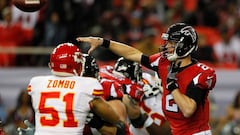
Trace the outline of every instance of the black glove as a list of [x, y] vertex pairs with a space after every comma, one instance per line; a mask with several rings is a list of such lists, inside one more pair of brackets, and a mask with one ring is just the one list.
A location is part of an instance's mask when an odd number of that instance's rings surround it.
[[167, 83], [166, 87], [168, 91], [169, 90], [171, 92], [176, 89], [178, 88], [177, 80], [176, 75], [178, 72], [181, 62], [178, 62], [177, 64], [174, 62], [173, 62], [169, 70], [169, 72], [167, 78]]
[[126, 129], [125, 131], [126, 125], [124, 122], [120, 121], [116, 124], [117, 131], [116, 135], [125, 135], [126, 133]]
[[87, 118], [85, 124], [87, 124], [91, 127], [93, 128], [100, 129], [105, 123], [105, 121], [100, 117], [94, 113], [93, 112], [89, 112], [89, 115], [88, 113]]

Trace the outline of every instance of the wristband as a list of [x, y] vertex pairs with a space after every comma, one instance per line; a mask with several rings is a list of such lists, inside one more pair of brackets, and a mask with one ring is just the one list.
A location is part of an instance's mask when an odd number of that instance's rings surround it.
[[166, 87], [168, 91], [169, 89], [170, 93], [176, 89], [179, 88], [179, 87], [176, 81], [174, 80], [167, 79], [167, 86]]
[[147, 126], [149, 122], [147, 124], [146, 122], [148, 118], [150, 117], [145, 113], [143, 115], [141, 112], [140, 116], [134, 119], [130, 119], [131, 124], [136, 128], [140, 128], [144, 127], [145, 123], [146, 123], [146, 126]]
[[117, 131], [116, 135], [125, 135], [126, 134], [125, 127], [126, 129], [126, 124], [124, 122], [120, 121], [116, 124], [117, 130]]
[[102, 128], [105, 123], [105, 121], [101, 119], [101, 117], [95, 114], [94, 114], [92, 119], [91, 120], [88, 124], [89, 126], [94, 128], [98, 129]]
[[106, 47], [104, 48], [109, 48], [110, 44], [110, 40], [104, 39], [103, 38], [103, 42], [101, 46]]
[[152, 118], [149, 116], [148, 117], [146, 121], [145, 120], [143, 127], [147, 128], [148, 127], [154, 122]]

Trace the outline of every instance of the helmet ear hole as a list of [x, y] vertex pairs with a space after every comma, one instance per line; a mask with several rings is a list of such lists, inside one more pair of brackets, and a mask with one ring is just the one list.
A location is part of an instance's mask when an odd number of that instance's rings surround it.
[[181, 43], [177, 43], [176, 52], [178, 56], [182, 56], [184, 53], [182, 47], [183, 49], [184, 43], [180, 42]]

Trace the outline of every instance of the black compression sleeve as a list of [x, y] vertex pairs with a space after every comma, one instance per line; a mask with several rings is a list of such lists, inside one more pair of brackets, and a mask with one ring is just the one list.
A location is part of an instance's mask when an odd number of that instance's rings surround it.
[[149, 57], [145, 55], [142, 55], [141, 60], [141, 64], [146, 67], [152, 69], [149, 59]]
[[141, 60], [141, 64], [147, 68], [157, 72], [158, 74], [158, 66], [152, 66], [149, 59], [150, 59], [149, 56], [144, 55], [142, 54]]
[[149, 116], [148, 115], [144, 113], [145, 114], [140, 114], [140, 116], [138, 118], [134, 119], [130, 119], [132, 125], [136, 128], [142, 128], [143, 127], [145, 122]]
[[190, 82], [192, 83], [188, 86], [187, 90], [186, 95], [194, 100], [196, 100], [194, 101], [198, 104], [196, 105], [203, 104], [204, 104], [205, 97], [207, 93], [207, 90], [204, 90], [196, 86], [195, 86], [193, 82]]
[[103, 128], [101, 127], [104, 125], [105, 121], [99, 116], [95, 114], [94, 114], [92, 119], [91, 120], [88, 124], [89, 126], [97, 129]]

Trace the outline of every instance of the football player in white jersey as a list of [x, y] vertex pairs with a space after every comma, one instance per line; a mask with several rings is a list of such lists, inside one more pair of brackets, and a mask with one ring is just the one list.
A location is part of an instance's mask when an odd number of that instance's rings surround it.
[[125, 124], [120, 121], [119, 117], [116, 113], [105, 100], [101, 97], [103, 93], [103, 89], [101, 85], [97, 79], [88, 77], [80, 77], [82, 69], [83, 58], [79, 48], [71, 43], [64, 43], [57, 46], [53, 51], [51, 55], [50, 60], [49, 66], [53, 75], [43, 76], [37, 76], [32, 78], [29, 84], [28, 88], [28, 92], [32, 98], [33, 107], [35, 111], [35, 135], [64, 135], [68, 134], [75, 135], [82, 135], [87, 115], [91, 110], [106, 121], [119, 128], [116, 129], [124, 130]]

